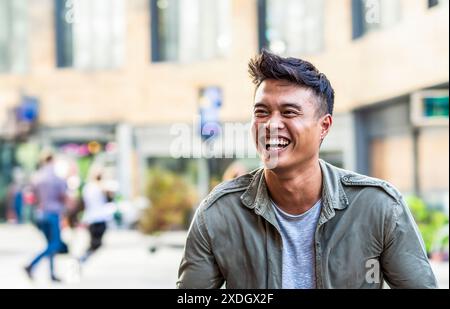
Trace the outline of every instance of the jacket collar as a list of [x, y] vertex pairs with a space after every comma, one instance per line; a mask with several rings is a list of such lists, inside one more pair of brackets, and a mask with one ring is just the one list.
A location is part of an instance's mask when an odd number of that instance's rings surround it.
[[[341, 177], [339, 171], [339, 169], [319, 159], [320, 168], [321, 167], [323, 183], [322, 194], [322, 212], [323, 216], [319, 219], [319, 224], [321, 224], [333, 217], [335, 213], [335, 209], [341, 210], [346, 208], [349, 203], [341, 183]], [[264, 167], [255, 172], [253, 177], [246, 191], [241, 196], [241, 200], [244, 205], [250, 209], [254, 209], [257, 214], [264, 215], [270, 208], [270, 200], [264, 174]]]

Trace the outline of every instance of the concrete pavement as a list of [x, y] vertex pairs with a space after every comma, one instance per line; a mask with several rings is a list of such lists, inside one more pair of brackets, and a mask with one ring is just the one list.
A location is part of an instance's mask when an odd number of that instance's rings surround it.
[[[104, 237], [104, 247], [81, 267], [75, 258], [82, 255], [88, 243], [88, 235], [85, 229], [67, 230], [63, 231], [63, 238], [69, 245], [73, 256], [65, 255], [59, 255], [56, 259], [56, 268], [57, 274], [65, 282], [56, 284], [50, 282], [48, 261], [44, 260], [37, 268], [35, 274], [35, 280], [30, 281], [22, 268], [45, 246], [45, 240], [39, 231], [30, 225], [19, 226], [11, 225], [0, 225], [0, 289], [19, 288], [31, 289], [36, 288], [54, 288], [59, 289], [70, 288], [77, 289], [106, 288], [111, 289], [122, 288], [145, 289], [174, 288], [176, 283], [178, 267], [180, 262], [186, 233], [182, 232], [163, 233], [156, 237], [145, 236], [135, 231], [109, 229]], [[449, 267], [448, 263], [432, 263], [440, 288], [449, 288]], [[150, 253], [153, 247], [155, 253]]]
[[[63, 232], [63, 238], [69, 244], [73, 257], [68, 255], [58, 255], [55, 264], [57, 275], [65, 282], [54, 284], [49, 279], [49, 269], [48, 262], [45, 258], [36, 268], [34, 281], [30, 281], [23, 270], [23, 266], [29, 263], [32, 258], [45, 246], [45, 238], [32, 226], [14, 226], [0, 225], [0, 288], [102, 288], [143, 288], [147, 289], [174, 288], [177, 278], [177, 272], [182, 252], [182, 243], [185, 237], [185, 232], [164, 234], [158, 237], [145, 236], [135, 231], [121, 230], [108, 230], [104, 239], [104, 246], [84, 264], [80, 267], [75, 257], [81, 256], [88, 243], [88, 235], [85, 229], [78, 229], [73, 231], [67, 230]], [[157, 244], [158, 249], [152, 254], [149, 249]]]

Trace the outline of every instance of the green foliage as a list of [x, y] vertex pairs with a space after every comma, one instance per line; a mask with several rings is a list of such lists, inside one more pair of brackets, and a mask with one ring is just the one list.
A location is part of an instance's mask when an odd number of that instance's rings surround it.
[[78, 158], [77, 162], [79, 170], [80, 178], [83, 180], [81, 181], [86, 181], [90, 167], [91, 167], [93, 160], [93, 158], [91, 157], [83, 157], [79, 159]]
[[426, 221], [428, 216], [428, 212], [427, 207], [423, 200], [415, 196], [407, 196], [406, 201], [417, 223]]
[[436, 247], [440, 248], [444, 247], [448, 247], [448, 235], [439, 239], [439, 232], [448, 225], [449, 219], [447, 215], [440, 211], [436, 210], [428, 209], [424, 201], [417, 197], [413, 196], [410, 196], [405, 199], [408, 205], [423, 237], [426, 248], [428, 254], [431, 254]]
[[181, 176], [172, 172], [158, 168], [154, 168], [149, 171], [148, 178], [147, 195], [151, 202], [151, 206], [144, 211], [139, 224], [140, 229], [145, 233], [152, 233], [163, 230], [174, 230], [186, 228], [189, 223], [189, 218], [196, 200], [195, 188]]
[[16, 160], [22, 168], [24, 168], [27, 172], [31, 172], [35, 170], [39, 159], [39, 155], [40, 149], [38, 144], [36, 143], [25, 143], [18, 145], [16, 152]]

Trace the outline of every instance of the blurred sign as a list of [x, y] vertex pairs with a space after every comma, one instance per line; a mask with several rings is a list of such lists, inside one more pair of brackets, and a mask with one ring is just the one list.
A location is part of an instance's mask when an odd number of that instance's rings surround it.
[[221, 128], [219, 120], [219, 112], [222, 105], [223, 98], [222, 91], [219, 87], [207, 87], [200, 90], [200, 106], [199, 110], [200, 114], [200, 134], [203, 140], [206, 140], [217, 137], [219, 135]]
[[424, 116], [427, 117], [449, 117], [449, 96], [438, 96], [434, 97], [425, 97], [423, 101], [424, 107]]
[[38, 99], [34, 97], [24, 96], [20, 104], [16, 109], [16, 120], [20, 123], [25, 123], [32, 124], [36, 122], [38, 118], [39, 101]]
[[22, 96], [19, 101], [16, 105], [8, 109], [7, 114], [7, 118], [4, 125], [2, 127], [2, 136], [7, 139], [25, 139], [32, 132], [36, 125], [38, 120], [39, 112], [39, 101], [37, 98], [28, 96]]
[[414, 93], [411, 99], [411, 121], [416, 126], [434, 126], [449, 125], [449, 90], [427, 90]]

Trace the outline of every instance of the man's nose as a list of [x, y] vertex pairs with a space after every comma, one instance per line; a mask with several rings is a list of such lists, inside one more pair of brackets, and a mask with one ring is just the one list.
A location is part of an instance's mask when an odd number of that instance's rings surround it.
[[279, 116], [274, 115], [267, 120], [265, 124], [265, 129], [269, 131], [275, 130], [279, 130], [284, 129], [285, 126], [282, 120]]

